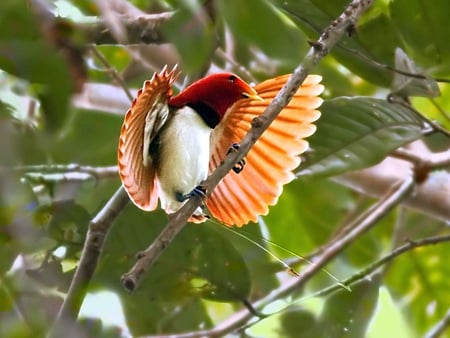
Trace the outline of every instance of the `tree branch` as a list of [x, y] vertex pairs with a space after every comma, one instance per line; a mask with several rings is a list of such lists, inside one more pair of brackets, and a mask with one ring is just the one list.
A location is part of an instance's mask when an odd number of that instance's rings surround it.
[[117, 41], [117, 40], [109, 26], [108, 22], [101, 20], [95, 23], [83, 24], [77, 24], [77, 29], [83, 33], [88, 43], [92, 43], [97, 45], [125, 43], [130, 44], [151, 44], [149, 43], [160, 44], [168, 41], [162, 36], [161, 27], [163, 25], [172, 18], [173, 13], [169, 12], [164, 13], [152, 14], [146, 14], [136, 17], [121, 17], [120, 22], [125, 31], [126, 41]]
[[63, 304], [60, 309], [58, 315], [48, 336], [52, 338], [63, 337], [66, 330], [64, 325], [68, 322], [73, 322], [77, 317], [82, 303], [85, 296], [87, 287], [93, 275], [105, 242], [106, 236], [114, 221], [129, 201], [128, 195], [121, 186], [99, 213], [91, 221], [78, 266]]
[[[247, 154], [253, 145], [291, 99], [315, 64], [320, 61], [346, 32], [372, 3], [372, 0], [353, 0], [339, 17], [335, 20], [324, 31], [317, 42], [313, 43], [302, 64], [296, 68], [283, 88], [269, 105], [261, 116], [254, 119], [251, 128], [242, 140], [238, 151], [229, 154], [223, 162], [208, 178], [202, 185], [206, 188], [208, 196], [214, 188], [239, 160]], [[144, 275], [145, 271], [149, 269], [163, 251], [183, 227], [188, 219], [201, 202], [200, 198], [194, 197], [189, 200], [171, 219], [163, 231], [147, 249], [139, 255], [138, 260], [129, 272], [125, 273], [121, 279], [125, 289], [131, 292], [135, 290]]]

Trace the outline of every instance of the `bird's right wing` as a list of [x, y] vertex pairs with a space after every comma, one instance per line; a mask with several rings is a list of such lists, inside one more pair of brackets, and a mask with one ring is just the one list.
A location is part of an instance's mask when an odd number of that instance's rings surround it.
[[168, 118], [169, 114], [168, 100], [172, 94], [172, 85], [176, 79], [175, 68], [170, 72], [165, 68], [159, 73], [154, 73], [152, 79], [144, 82], [143, 88], [139, 90], [137, 96], [133, 101], [130, 108], [127, 112], [121, 129], [118, 148], [118, 160], [119, 174], [123, 185], [133, 203], [140, 208], [148, 211], [153, 210], [157, 207], [158, 191], [155, 176], [155, 168], [149, 155], [150, 145]]
[[[313, 122], [319, 118], [320, 113], [317, 109], [323, 101], [319, 96], [325, 88], [320, 83], [321, 77], [317, 75], [309, 75], [287, 105], [255, 144], [246, 157], [246, 164], [242, 171], [238, 174], [231, 172], [218, 184], [206, 201], [207, 206], [212, 215], [226, 225], [234, 225], [241, 226], [251, 221], [257, 221], [257, 215], [264, 215], [268, 213], [268, 207], [275, 204], [282, 191], [282, 186], [295, 178], [292, 172], [300, 163], [300, 154], [307, 150], [309, 144], [304, 139], [314, 133], [315, 129]], [[222, 162], [230, 146], [234, 143], [239, 143], [250, 128], [253, 119], [261, 115], [289, 78], [289, 74], [261, 82], [254, 88], [263, 100], [242, 99], [235, 103], [226, 113], [223, 120], [213, 131], [211, 145], [210, 171], [214, 170]]]

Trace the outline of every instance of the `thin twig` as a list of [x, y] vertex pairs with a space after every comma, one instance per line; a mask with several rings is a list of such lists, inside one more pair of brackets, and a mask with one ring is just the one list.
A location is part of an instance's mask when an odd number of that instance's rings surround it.
[[441, 337], [444, 332], [450, 327], [450, 309], [449, 309], [443, 318], [425, 335], [425, 338], [436, 338]]
[[69, 173], [81, 173], [88, 174], [96, 178], [117, 177], [118, 170], [116, 166], [105, 166], [105, 167], [87, 166], [81, 165], [74, 163], [70, 164], [54, 164], [34, 165], [30, 165], [18, 166], [10, 168], [4, 167], [0, 167], [0, 175], [11, 173], [25, 174], [28, 173], [38, 173], [42, 174], [49, 173], [60, 173], [64, 174]]
[[[311, 70], [329, 51], [346, 32], [348, 28], [355, 24], [357, 20], [368, 7], [372, 4], [373, 0], [353, 0], [339, 17], [335, 20], [324, 31], [317, 42], [313, 43], [302, 63], [294, 71], [285, 85], [265, 110], [263, 114], [253, 120], [251, 128], [242, 140], [238, 151], [230, 153], [220, 166], [214, 171], [202, 185], [207, 189], [208, 196], [214, 188], [239, 160], [246, 156], [250, 149], [281, 111], [289, 102]], [[139, 255], [139, 259], [131, 269], [121, 277], [122, 283], [127, 291], [131, 292], [135, 290], [144, 274], [154, 263], [161, 253], [165, 249], [184, 226], [188, 219], [201, 202], [200, 198], [196, 197], [190, 199], [173, 217], [166, 226], [163, 231], [147, 249]]]
[[65, 325], [66, 321], [71, 322], [77, 318], [82, 303], [86, 293], [86, 289], [93, 275], [103, 248], [106, 236], [114, 221], [130, 200], [122, 185], [98, 214], [91, 220], [79, 263], [64, 302], [60, 309], [54, 324], [48, 336], [54, 338], [61, 337], [65, 331]]
[[106, 70], [115, 81], [121, 86], [123, 90], [126, 94], [130, 101], [133, 101], [133, 96], [122, 78], [118, 73], [116, 69], [113, 67], [111, 65], [101, 52], [97, 49], [97, 47], [92, 45], [90, 49], [92, 52], [99, 60], [105, 67]]

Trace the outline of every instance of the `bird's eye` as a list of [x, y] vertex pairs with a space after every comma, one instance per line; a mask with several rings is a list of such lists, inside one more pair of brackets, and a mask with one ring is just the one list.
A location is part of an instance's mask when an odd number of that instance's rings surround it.
[[236, 79], [236, 76], [234, 75], [230, 75], [228, 79], [230, 81], [228, 82], [235, 83]]

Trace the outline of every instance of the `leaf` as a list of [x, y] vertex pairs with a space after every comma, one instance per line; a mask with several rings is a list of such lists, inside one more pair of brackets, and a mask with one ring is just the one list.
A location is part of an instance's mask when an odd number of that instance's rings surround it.
[[162, 27], [163, 32], [170, 42], [174, 44], [180, 54], [182, 62], [182, 66], [186, 73], [196, 75], [202, 72], [207, 65], [208, 60], [213, 51], [214, 45], [214, 38], [212, 22], [207, 14], [198, 3], [194, 8], [184, 8], [176, 12], [170, 20]]
[[356, 338], [365, 337], [365, 333], [376, 308], [380, 283], [380, 276], [378, 275], [369, 279], [365, 279], [351, 287], [351, 292], [344, 289], [340, 289], [329, 297], [326, 301], [322, 312], [317, 322], [317, 328], [319, 328], [320, 333], [315, 336], [320, 337], [330, 337], [337, 338], [341, 337], [352, 338]]
[[388, 155], [391, 151], [422, 136], [422, 132], [424, 125], [423, 119], [412, 111], [400, 105], [391, 103], [385, 100], [365, 97], [341, 97], [325, 101], [321, 107], [322, 117], [316, 122], [317, 132], [308, 139], [313, 152], [299, 168], [298, 176], [330, 176], [375, 165]]
[[[390, 12], [393, 23], [401, 33], [402, 37], [410, 47], [407, 49], [410, 56], [420, 64], [427, 68], [433, 68], [434, 73], [444, 74], [448, 75], [450, 71], [448, 60], [450, 56], [450, 47], [448, 43], [448, 37], [450, 34], [450, 28], [448, 24], [448, 14], [450, 11], [450, 2], [446, 0], [436, 0], [432, 1], [416, 0], [395, 0], [390, 3]], [[414, 54], [409, 53], [411, 49]]]
[[2, 23], [2, 29], [0, 33], [0, 69], [31, 82], [35, 91], [41, 102], [45, 126], [46, 130], [53, 132], [59, 129], [65, 121], [68, 110], [69, 98], [72, 88], [72, 79], [63, 58], [53, 46], [40, 35], [42, 31], [36, 16], [24, 1], [5, 0], [0, 3], [0, 15]]
[[286, 62], [297, 62], [304, 54], [308, 46], [305, 38], [298, 29], [287, 20], [281, 14], [269, 1], [261, 0], [248, 0], [244, 2], [237, 0], [222, 0], [218, 2], [218, 11], [224, 19], [236, 39], [247, 46], [252, 46], [258, 48], [269, 57]]
[[415, 96], [430, 97], [436, 97], [440, 95], [439, 87], [436, 81], [425, 74], [415, 64], [401, 48], [397, 48], [395, 51], [395, 67], [396, 69], [407, 73], [425, 76], [425, 78], [416, 78], [412, 76], [407, 76], [399, 73], [395, 73], [392, 88], [392, 94], [399, 95], [403, 97]]

